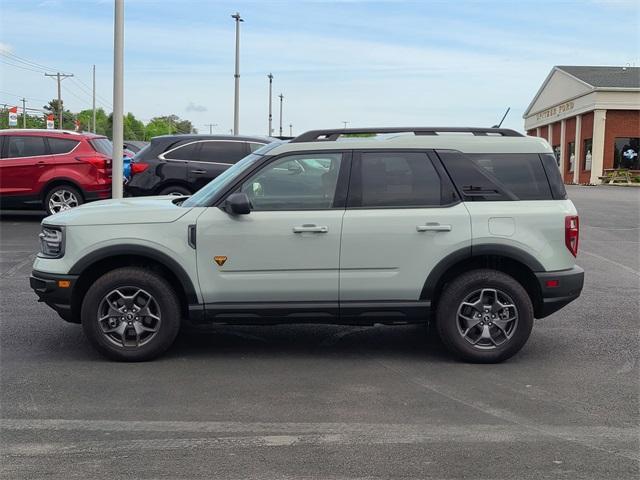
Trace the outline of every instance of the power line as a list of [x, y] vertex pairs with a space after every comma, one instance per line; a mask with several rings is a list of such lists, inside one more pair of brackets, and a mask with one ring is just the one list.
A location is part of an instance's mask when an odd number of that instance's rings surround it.
[[[59, 69], [44, 65], [27, 59], [19, 56], [13, 53], [7, 52], [0, 52], [0, 54], [12, 60], [12, 61], [16, 61], [36, 68], [40, 68], [44, 70], [54, 70], [58, 71]], [[61, 71], [61, 73], [68, 73], [70, 72], [65, 72]]]
[[34, 72], [38, 73], [42, 73], [45, 71], [41, 70], [38, 70], [31, 68], [7, 62], [6, 60], [0, 59], [0, 62], [4, 63], [4, 64], [18, 68], [25, 70]]

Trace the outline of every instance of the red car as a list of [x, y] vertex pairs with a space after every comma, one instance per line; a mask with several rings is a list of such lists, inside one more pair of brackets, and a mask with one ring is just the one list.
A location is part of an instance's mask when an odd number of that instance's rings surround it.
[[110, 140], [106, 137], [89, 133], [81, 133], [59, 130], [12, 129], [0, 131], [0, 207], [4, 209], [16, 208], [43, 209], [51, 214], [77, 206], [89, 201], [110, 198], [111, 194], [112, 145]]

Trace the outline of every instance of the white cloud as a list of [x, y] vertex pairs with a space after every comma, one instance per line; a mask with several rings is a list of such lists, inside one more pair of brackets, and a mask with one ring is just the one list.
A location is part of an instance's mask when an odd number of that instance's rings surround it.
[[185, 109], [188, 112], [205, 112], [208, 110], [206, 106], [197, 104], [192, 103], [194, 102], [189, 102], [189, 103]]

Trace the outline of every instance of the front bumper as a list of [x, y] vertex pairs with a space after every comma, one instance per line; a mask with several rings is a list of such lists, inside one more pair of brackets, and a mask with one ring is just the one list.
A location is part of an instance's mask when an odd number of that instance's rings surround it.
[[540, 272], [535, 274], [540, 287], [542, 303], [536, 309], [536, 318], [543, 318], [559, 310], [580, 296], [584, 282], [584, 270], [575, 265], [572, 269], [552, 272]]
[[79, 318], [72, 309], [72, 303], [73, 291], [77, 283], [78, 275], [50, 274], [34, 270], [30, 278], [30, 286], [38, 296], [40, 301], [45, 303], [56, 311], [64, 320], [75, 323], [80, 323]]

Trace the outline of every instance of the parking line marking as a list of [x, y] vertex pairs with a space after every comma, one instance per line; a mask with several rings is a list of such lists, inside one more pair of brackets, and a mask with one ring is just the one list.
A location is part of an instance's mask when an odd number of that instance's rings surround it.
[[600, 255], [588, 251], [582, 250], [581, 249], [579, 253], [583, 253], [597, 258], [610, 263], [631, 273], [635, 275], [640, 277], [640, 272], [637, 271], [625, 265], [609, 259]]

